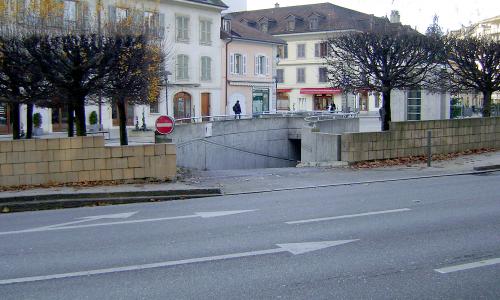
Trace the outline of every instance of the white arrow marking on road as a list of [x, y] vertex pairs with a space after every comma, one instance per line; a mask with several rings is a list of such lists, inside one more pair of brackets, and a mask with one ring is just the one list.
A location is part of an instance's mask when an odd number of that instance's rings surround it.
[[500, 264], [500, 258], [493, 258], [495, 259], [484, 260], [476, 262], [459, 265], [448, 267], [437, 269], [434, 271], [444, 274], [459, 271], [470, 269], [487, 266], [498, 264]]
[[0, 280], [0, 285], [41, 281], [55, 279], [78, 277], [103, 274], [140, 270], [189, 264], [204, 262], [209, 262], [237, 258], [247, 257], [270, 254], [289, 252], [295, 255], [302, 254], [344, 244], [350, 243], [359, 240], [353, 240], [327, 241], [318, 242], [302, 243], [276, 244], [279, 248], [264, 250], [248, 252], [229, 254], [216, 256], [196, 258], [174, 261], [168, 261], [155, 263], [120, 267], [77, 272], [38, 276]]
[[[239, 210], [235, 211], [229, 211], [207, 212], [198, 212], [192, 215], [190, 215], [171, 217], [156, 218], [146, 219], [132, 220], [102, 223], [91, 224], [71, 225], [74, 224], [102, 219], [105, 219], [104, 216], [87, 217], [82, 220], [48, 226], [16, 231], [0, 232], [0, 236], [3, 235], [7, 235], [24, 233], [50, 231], [71, 229], [84, 228], [106, 226], [129, 224], [142, 223], [163, 221], [194, 218], [199, 217], [204, 218], [208, 218], [225, 216], [256, 211], [254, 210]], [[111, 215], [116, 216], [120, 215], [125, 216], [126, 214]]]
[[38, 229], [45, 228], [64, 227], [68, 225], [72, 225], [76, 224], [98, 220], [107, 219], [125, 219], [130, 217], [136, 214], [138, 212], [128, 212], [130, 213], [126, 213], [112, 214], [95, 216], [91, 216], [80, 218], [76, 221], [69, 222], [52, 225], [43, 227], [41, 227]]
[[400, 212], [410, 211], [412, 209], [406, 208], [402, 208], [404, 209], [400, 209], [381, 211], [370, 212], [364, 213], [347, 215], [331, 217], [320, 218], [294, 221], [284, 222], [287, 224], [298, 224], [316, 222], [332, 220], [351, 218], [374, 215], [385, 214]]

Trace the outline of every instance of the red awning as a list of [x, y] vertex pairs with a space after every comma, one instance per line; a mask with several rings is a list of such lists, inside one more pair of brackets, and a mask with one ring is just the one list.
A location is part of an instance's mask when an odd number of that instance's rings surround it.
[[288, 93], [292, 91], [292, 89], [277, 89], [277, 92], [286, 93]]
[[300, 94], [330, 94], [341, 93], [342, 91], [341, 89], [333, 88], [301, 88], [300, 90]]

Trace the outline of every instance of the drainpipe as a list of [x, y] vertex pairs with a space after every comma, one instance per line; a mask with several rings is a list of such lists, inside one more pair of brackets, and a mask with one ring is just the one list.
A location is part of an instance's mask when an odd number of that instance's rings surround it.
[[[226, 55], [225, 76], [226, 80], [225, 85], [225, 108], [223, 109], [227, 109], [228, 99], [228, 81], [229, 83], [228, 76], [228, 54], [229, 56], [228, 48], [229, 44], [233, 41], [233, 38], [231, 37], [225, 46]], [[225, 115], [227, 112], [224, 113], [224, 114]]]

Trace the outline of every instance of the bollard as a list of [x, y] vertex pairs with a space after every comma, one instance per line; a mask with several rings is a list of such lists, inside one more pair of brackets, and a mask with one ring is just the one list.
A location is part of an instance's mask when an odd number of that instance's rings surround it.
[[337, 161], [341, 161], [342, 160], [341, 157], [342, 147], [341, 140], [342, 136], [341, 135], [337, 135]]
[[427, 133], [427, 166], [430, 167], [431, 167], [432, 154], [431, 135], [432, 131], [430, 130], [428, 130]]

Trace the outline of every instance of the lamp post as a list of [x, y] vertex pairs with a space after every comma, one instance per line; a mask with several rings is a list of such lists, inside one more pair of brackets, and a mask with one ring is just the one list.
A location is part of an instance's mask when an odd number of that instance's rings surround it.
[[[277, 68], [276, 68], [275, 75], [273, 78], [274, 78], [275, 84], [275, 111], [277, 114], [278, 110], [278, 72]], [[279, 63], [280, 61], [280, 57], [278, 52], [275, 59], [276, 65], [276, 67], [277, 67]]]
[[168, 76], [173, 74], [170, 71], [166, 70], [165, 73], [165, 94], [166, 110], [166, 114], [168, 117]]

